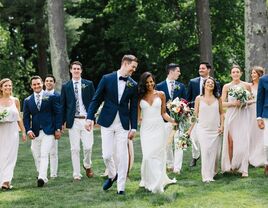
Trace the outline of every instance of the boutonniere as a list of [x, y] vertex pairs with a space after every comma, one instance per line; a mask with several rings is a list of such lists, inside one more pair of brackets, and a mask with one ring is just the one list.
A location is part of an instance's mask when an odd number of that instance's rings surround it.
[[49, 96], [48, 95], [44, 95], [42, 98], [43, 101], [47, 101], [49, 98]]
[[83, 84], [81, 85], [82, 89], [84, 89], [88, 86], [85, 84]]
[[132, 88], [134, 85], [131, 81], [127, 80], [126, 85], [128, 88]]
[[178, 91], [180, 88], [180, 86], [179, 85], [175, 85], [174, 88], [174, 90]]

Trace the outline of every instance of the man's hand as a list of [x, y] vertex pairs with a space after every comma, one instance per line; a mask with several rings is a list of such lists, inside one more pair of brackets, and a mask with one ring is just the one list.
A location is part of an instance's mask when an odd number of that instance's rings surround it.
[[35, 139], [36, 135], [35, 137], [35, 134], [31, 131], [28, 132], [28, 136], [31, 140]]
[[133, 140], [135, 136], [136, 132], [137, 131], [130, 130], [128, 134], [128, 138], [129, 140]]
[[54, 135], [56, 140], [59, 140], [61, 136], [61, 130], [57, 130], [57, 132], [56, 130]]
[[85, 129], [90, 132], [92, 130], [93, 130], [94, 125], [94, 121], [90, 120], [87, 120], [85, 125]]
[[263, 119], [259, 119], [257, 120], [258, 124], [258, 125], [260, 129], [264, 129], [265, 127], [264, 120]]

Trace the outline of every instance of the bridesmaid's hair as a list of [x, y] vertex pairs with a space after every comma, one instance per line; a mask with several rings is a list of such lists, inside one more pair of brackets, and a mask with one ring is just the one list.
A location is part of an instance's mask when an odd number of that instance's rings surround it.
[[208, 78], [204, 80], [202, 88], [202, 95], [205, 95], [205, 85], [208, 79], [209, 80], [210, 79], [211, 80], [215, 83], [214, 84], [213, 94], [217, 99], [220, 98], [220, 94], [219, 94], [215, 79], [213, 77], [209, 76]]
[[257, 73], [259, 77], [263, 76], [264, 72], [265, 74], [265, 69], [263, 67], [259, 66], [254, 66], [251, 71], [252, 73], [253, 70]]
[[238, 68], [242, 74], [243, 72], [242, 68], [238, 65], [236, 64], [232, 65], [232, 66], [230, 70], [230, 74], [234, 68]]
[[[151, 74], [153, 73], [148, 72], [144, 72], [141, 76], [139, 81], [138, 88], [138, 95], [140, 99], [144, 97], [147, 92], [146, 81], [149, 77], [153, 77], [152, 78], [155, 83], [155, 77]], [[155, 89], [155, 86], [154, 87]]]
[[[0, 80], [0, 88], [2, 88], [3, 84], [9, 81], [13, 82], [8, 78], [2, 78], [4, 79]], [[0, 90], [0, 97], [2, 97], [3, 93], [1, 89]]]

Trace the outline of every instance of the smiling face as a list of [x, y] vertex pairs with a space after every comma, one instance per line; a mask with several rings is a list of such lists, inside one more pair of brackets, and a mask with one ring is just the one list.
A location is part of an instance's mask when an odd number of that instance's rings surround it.
[[180, 69], [181, 68], [177, 67], [173, 70], [170, 70], [168, 76], [170, 80], [177, 80], [181, 74]]
[[258, 81], [259, 79], [260, 78], [258, 73], [253, 69], [251, 73], [251, 77], [252, 81]]
[[204, 78], [205, 78], [209, 76], [210, 69], [207, 68], [206, 64], [200, 64], [199, 69], [199, 75]]
[[211, 91], [213, 91], [215, 87], [215, 84], [213, 80], [209, 78], [205, 81], [205, 89]]
[[153, 91], [155, 86], [155, 83], [152, 77], [150, 75], [146, 80], [146, 87], [147, 91]]
[[76, 80], [79, 80], [81, 78], [82, 70], [81, 66], [77, 64], [73, 64], [71, 67], [70, 72], [72, 74], [72, 78]]
[[41, 92], [43, 88], [43, 84], [42, 80], [38, 78], [39, 79], [33, 79], [31, 82], [31, 86], [32, 90], [36, 93], [40, 93]]
[[236, 67], [235, 67], [231, 69], [231, 76], [233, 81], [240, 81], [240, 79], [242, 75], [242, 73], [240, 69]]
[[47, 77], [45, 80], [45, 86], [46, 90], [50, 91], [54, 89], [55, 87], [55, 83], [53, 78], [51, 77]]
[[136, 61], [128, 61], [126, 60], [122, 63], [123, 67], [121, 67], [123, 75], [126, 76], [130, 76], [136, 71], [138, 64]]
[[4, 95], [11, 95], [12, 93], [12, 83], [9, 79], [8, 81], [4, 82], [1, 87], [0, 90], [1, 90], [1, 94]]

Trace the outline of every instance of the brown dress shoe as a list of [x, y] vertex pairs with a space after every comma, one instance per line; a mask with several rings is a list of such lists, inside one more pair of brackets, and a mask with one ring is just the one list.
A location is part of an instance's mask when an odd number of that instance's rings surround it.
[[265, 176], [268, 176], [268, 165], [265, 165], [264, 172]]
[[86, 168], [83, 166], [86, 172], [87, 177], [93, 177], [94, 173], [92, 169], [93, 168]]

